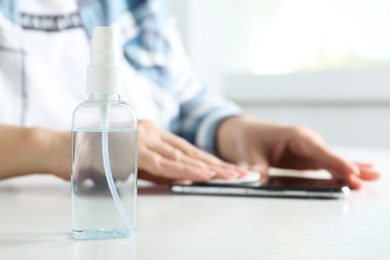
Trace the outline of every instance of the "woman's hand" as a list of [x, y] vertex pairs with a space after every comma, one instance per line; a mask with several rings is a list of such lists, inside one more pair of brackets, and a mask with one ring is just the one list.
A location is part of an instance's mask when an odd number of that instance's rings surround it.
[[[189, 183], [193, 181], [206, 181], [213, 178], [231, 179], [244, 176], [246, 171], [228, 163], [224, 162], [216, 157], [200, 150], [183, 139], [175, 135], [161, 129], [151, 122], [146, 120], [140, 120], [138, 123], [138, 167], [139, 177], [145, 179], [161, 183], [168, 183], [172, 182]], [[45, 165], [45, 172], [50, 172], [63, 179], [70, 180], [71, 172], [71, 137], [70, 133], [63, 133], [48, 131], [44, 137], [47, 148], [47, 165]], [[89, 140], [84, 140], [83, 152], [91, 155], [82, 159], [82, 165], [85, 170], [79, 177], [83, 179], [91, 178], [96, 179], [104, 173], [101, 156], [101, 137], [91, 136]], [[113, 155], [110, 159], [120, 156], [120, 160], [127, 160], [122, 155]], [[113, 172], [126, 172], [119, 169], [113, 169]], [[109, 142], [116, 142], [121, 140], [114, 140], [111, 138]]]
[[140, 178], [146, 179], [158, 182], [168, 182], [177, 181], [181, 182], [202, 181], [206, 181], [213, 178], [228, 179], [237, 178], [246, 175], [246, 171], [223, 161], [214, 156], [203, 151], [197, 148], [182, 138], [161, 129], [151, 122], [147, 120], [140, 120], [138, 126], [138, 168]]
[[382, 175], [375, 170], [372, 164], [367, 164], [350, 162], [343, 159], [331, 152], [320, 135], [304, 126], [298, 126], [290, 127], [262, 122], [248, 117], [233, 117], [225, 120], [220, 126], [217, 135], [217, 146], [221, 157], [234, 163], [243, 163], [249, 165], [250, 169], [263, 173], [267, 173], [269, 167], [303, 170], [312, 170], [325, 169], [329, 171], [335, 178], [346, 179], [353, 190], [362, 188], [363, 184], [362, 180], [376, 180]]

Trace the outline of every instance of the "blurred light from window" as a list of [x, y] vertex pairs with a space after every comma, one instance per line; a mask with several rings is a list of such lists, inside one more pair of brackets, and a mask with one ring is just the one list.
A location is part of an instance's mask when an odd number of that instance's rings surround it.
[[[390, 64], [390, 0], [282, 0], [266, 31], [254, 32], [249, 37], [246, 66], [253, 74], [278, 74], [302, 71], [378, 66]], [[258, 15], [262, 15], [260, 8]], [[252, 18], [250, 22], [254, 22]]]

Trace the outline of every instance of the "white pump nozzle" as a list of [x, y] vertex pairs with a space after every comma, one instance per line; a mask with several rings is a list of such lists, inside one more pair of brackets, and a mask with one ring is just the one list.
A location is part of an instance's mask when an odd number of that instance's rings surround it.
[[122, 80], [120, 66], [120, 62], [121, 54], [117, 40], [117, 34], [113, 27], [93, 27], [92, 47], [90, 60], [90, 64], [87, 69], [87, 93], [105, 93], [109, 94], [116, 93], [121, 93], [122, 87]]

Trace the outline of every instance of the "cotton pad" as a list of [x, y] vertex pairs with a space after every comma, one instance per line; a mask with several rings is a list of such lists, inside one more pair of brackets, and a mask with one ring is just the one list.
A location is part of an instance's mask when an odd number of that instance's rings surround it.
[[255, 182], [259, 181], [261, 177], [260, 173], [252, 171], [250, 171], [245, 177], [237, 179], [228, 179], [230, 180], [222, 179], [213, 179], [209, 181], [205, 182], [207, 183], [214, 184], [235, 184], [246, 183]]

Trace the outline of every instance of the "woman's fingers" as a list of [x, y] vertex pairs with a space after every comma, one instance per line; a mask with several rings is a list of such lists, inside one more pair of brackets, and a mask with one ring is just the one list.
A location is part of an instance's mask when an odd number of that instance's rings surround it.
[[364, 187], [362, 186], [364, 186], [362, 181], [358, 176], [354, 175], [349, 175], [347, 178], [347, 180], [351, 189], [355, 190], [359, 190], [360, 189]]
[[370, 168], [374, 168], [375, 166], [375, 164], [373, 163], [368, 163], [354, 162], [358, 167]]
[[152, 144], [148, 146], [149, 149], [166, 158], [171, 160], [185, 163], [201, 168], [207, 168], [207, 164], [201, 161], [194, 158], [189, 157], [180, 150], [166, 143], [162, 142], [154, 144]]
[[162, 156], [159, 154], [151, 150], [147, 151], [143, 150], [145, 151], [140, 152], [140, 156], [139, 160], [148, 163], [143, 163], [142, 169], [146, 171], [156, 175], [160, 177], [175, 179], [186, 179], [196, 181], [206, 181], [214, 177], [216, 174], [214, 171], [207, 169], [185, 164], [181, 162], [172, 160]]
[[358, 167], [354, 164], [345, 160], [330, 152], [326, 152], [323, 156], [321, 161], [322, 165], [321, 166], [325, 169], [329, 171], [334, 177], [339, 178], [344, 178], [344, 180], [347, 176], [352, 175], [359, 176], [360, 172], [359, 167]]
[[374, 173], [370, 175], [371, 168], [367, 168], [367, 170], [365, 170], [361, 167], [354, 163], [345, 160], [341, 158], [330, 152], [324, 155], [323, 168], [327, 169], [335, 178], [345, 179], [348, 183], [351, 189], [356, 190], [362, 189], [364, 185], [362, 180], [374, 180]]
[[382, 173], [374, 169], [372, 164], [367, 165], [367, 164], [356, 163], [360, 171], [360, 176], [359, 176], [362, 180], [366, 180], [371, 181], [379, 179], [382, 175]]
[[341, 158], [329, 151], [325, 151], [320, 161], [323, 168], [328, 170], [334, 177], [347, 180], [351, 189], [358, 190], [364, 187], [363, 180], [367, 180], [370, 181], [379, 179], [381, 177], [381, 173], [373, 168], [374, 167], [372, 164], [362, 163], [358, 163], [350, 162]]
[[217, 165], [232, 169], [234, 171], [236, 170], [241, 171], [238, 169], [233, 164], [227, 163], [212, 155], [197, 148], [185, 140], [174, 135], [174, 134], [164, 131], [163, 131], [161, 136], [163, 141], [169, 144], [175, 148], [181, 151], [185, 154], [189, 156], [200, 160], [208, 164], [213, 165]]
[[337, 178], [346, 179], [350, 175], [360, 175], [359, 168], [354, 164], [345, 160], [338, 156], [328, 149], [324, 143], [320, 141], [319, 137], [309, 132], [299, 138], [296, 138], [293, 147], [293, 151], [299, 156], [306, 159], [309, 165], [312, 164], [310, 168], [322, 168], [328, 170], [333, 176]]
[[316, 162], [318, 167], [328, 170], [335, 178], [339, 178], [347, 180], [352, 189], [359, 189], [363, 187], [363, 183], [362, 180], [375, 180], [381, 177], [381, 173], [374, 169], [374, 165], [370, 163], [351, 162], [343, 159], [332, 152], [327, 148], [321, 137], [310, 130], [305, 128], [303, 129], [299, 129], [298, 134], [295, 139], [293, 150], [297, 151], [301, 155], [309, 161]]
[[323, 157], [322, 164], [323, 168], [327, 169], [334, 177], [339, 178], [346, 179], [349, 183], [352, 189], [359, 189], [363, 187], [363, 183], [362, 180], [372, 181], [380, 178], [382, 174], [378, 171], [374, 169], [374, 165], [369, 163], [360, 163], [350, 162], [341, 158], [334, 154], [329, 151], [325, 153]]
[[328, 149], [326, 145], [321, 136], [306, 127], [294, 127], [290, 129], [291, 135], [289, 143], [289, 147], [292, 153], [296, 155], [296, 158], [304, 158], [310, 168], [318, 169], [323, 168], [329, 171], [334, 177], [343, 179], [347, 179], [349, 175], [353, 175], [358, 176], [360, 173], [358, 166], [341, 158]]
[[243, 177], [247, 175], [247, 170], [229, 163], [227, 163], [212, 155], [208, 153], [201, 150], [189, 143], [185, 140], [174, 135], [168, 132], [162, 131], [162, 140], [167, 144], [171, 146], [167, 152], [171, 154], [170, 156], [176, 157], [180, 157], [185, 162], [189, 162], [188, 158], [202, 162], [210, 168], [215, 170], [217, 174], [214, 178], [219, 178], [228, 179], [232, 178]]
[[[198, 168], [211, 170], [217, 174], [213, 178], [226, 179], [238, 178], [242, 174], [237, 170], [233, 170], [229, 167], [224, 167], [224, 165], [219, 165], [209, 164], [197, 158], [194, 158], [189, 156], [180, 150], [166, 143], [162, 142], [155, 145], [151, 145], [149, 148], [153, 151], [165, 158], [166, 158], [172, 161], [180, 162], [186, 165], [192, 166]], [[185, 177], [187, 176], [182, 176]]]

